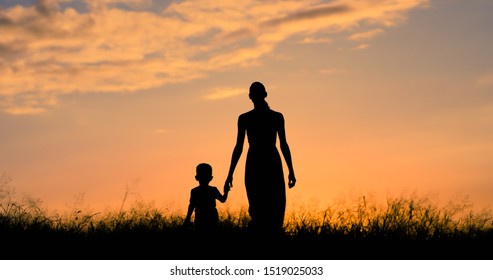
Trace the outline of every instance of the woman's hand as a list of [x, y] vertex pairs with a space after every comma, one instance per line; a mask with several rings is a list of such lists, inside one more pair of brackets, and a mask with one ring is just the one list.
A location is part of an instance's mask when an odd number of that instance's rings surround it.
[[228, 176], [225, 182], [224, 186], [224, 190], [228, 189], [227, 190], [229, 191], [233, 186], [232, 181], [233, 183], [233, 178], [232, 176]]
[[227, 184], [225, 183], [223, 190], [223, 193], [226, 194], [230, 191], [231, 187]]
[[288, 179], [288, 184], [289, 188], [293, 188], [294, 187], [296, 183], [296, 179], [294, 173], [289, 173], [288, 177], [289, 181]]

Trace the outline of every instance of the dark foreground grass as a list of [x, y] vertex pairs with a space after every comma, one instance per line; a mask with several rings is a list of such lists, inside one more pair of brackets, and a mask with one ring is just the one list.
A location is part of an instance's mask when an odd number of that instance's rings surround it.
[[166, 212], [144, 203], [136, 203], [130, 210], [101, 213], [86, 212], [76, 209], [65, 215], [50, 214], [41, 208], [39, 201], [27, 198], [17, 201], [13, 200], [12, 191], [5, 182], [0, 189], [0, 239], [2, 243], [2, 259], [130, 259], [134, 260], [163, 259], [386, 259], [493, 259], [493, 218], [488, 210], [474, 211], [471, 205], [462, 201], [439, 207], [430, 202], [428, 198], [406, 197], [390, 198], [382, 206], [370, 202], [364, 197], [346, 207], [329, 207], [322, 211], [299, 209], [286, 217], [285, 233], [279, 236], [267, 237], [250, 233], [248, 227], [249, 217], [245, 210], [221, 213], [219, 231], [213, 236], [206, 237], [198, 235], [193, 229], [183, 227], [183, 214]]

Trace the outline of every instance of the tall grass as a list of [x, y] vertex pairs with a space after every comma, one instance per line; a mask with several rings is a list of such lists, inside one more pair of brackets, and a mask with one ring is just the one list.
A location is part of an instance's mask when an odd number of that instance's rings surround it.
[[474, 210], [473, 205], [465, 198], [459, 201], [450, 201], [447, 205], [439, 207], [428, 198], [424, 197], [404, 197], [388, 198], [385, 204], [379, 204], [362, 196], [357, 202], [344, 208], [338, 207], [328, 207], [324, 210], [316, 212], [303, 210], [294, 212], [286, 223], [286, 230], [289, 234], [296, 235], [366, 240], [420, 241], [447, 240], [472, 240], [489, 236], [493, 228], [493, 221], [491, 210], [487, 209], [479, 210]]
[[[197, 237], [192, 229], [183, 227], [184, 213], [159, 209], [152, 204], [139, 201], [130, 206], [127, 211], [123, 206], [117, 211], [97, 212], [81, 210], [76, 206], [65, 214], [52, 213], [42, 207], [42, 202], [27, 196], [17, 200], [11, 177], [4, 174], [0, 176], [0, 239], [13, 246], [6, 258], [79, 258], [82, 252], [94, 254], [88, 258], [150, 258], [149, 252], [157, 254], [157, 257], [172, 258], [176, 256], [183, 258], [192, 258], [197, 255], [188, 255], [188, 251], [195, 248]], [[323, 251], [327, 247], [333, 251], [341, 244], [391, 242], [426, 244], [436, 242], [456, 242], [471, 241], [483, 245], [490, 244], [493, 240], [493, 218], [490, 210], [474, 210], [473, 206], [467, 199], [452, 202], [440, 207], [433, 203], [429, 198], [416, 196], [389, 198], [382, 205], [364, 196], [360, 196], [355, 202], [348, 205], [335, 205], [327, 207], [322, 211], [300, 207], [286, 217], [283, 245], [288, 250], [304, 250], [308, 247]], [[224, 210], [220, 213], [219, 238], [214, 240], [224, 249], [228, 247], [232, 256], [240, 256], [241, 250], [250, 248], [248, 229], [249, 217], [245, 207], [237, 211]], [[130, 255], [126, 252], [137, 250], [141, 255]], [[277, 258], [290, 256], [278, 253]], [[347, 246], [337, 252], [346, 252]], [[360, 248], [353, 245], [352, 249]]]
[[[151, 205], [143, 202], [136, 202], [129, 211], [125, 211], [122, 206], [118, 211], [108, 211], [104, 213], [98, 212], [88, 212], [83, 210], [78, 207], [79, 202], [74, 203], [74, 207], [64, 214], [60, 214], [56, 212], [50, 212], [46, 209], [42, 207], [42, 202], [38, 199], [34, 199], [25, 195], [21, 199], [17, 199], [15, 190], [11, 184], [12, 178], [2, 173], [0, 177], [0, 227], [1, 233], [6, 233], [9, 231], [30, 231], [38, 229], [42, 229], [53, 232], [58, 232], [89, 236], [99, 233], [108, 233], [142, 229], [149, 231], [160, 231], [166, 228], [177, 228], [182, 222], [181, 215], [173, 213], [164, 213]], [[80, 195], [75, 200], [82, 200], [84, 196]]]

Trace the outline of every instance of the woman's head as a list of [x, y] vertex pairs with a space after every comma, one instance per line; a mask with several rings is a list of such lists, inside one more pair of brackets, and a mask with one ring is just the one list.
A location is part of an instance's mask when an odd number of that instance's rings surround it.
[[267, 97], [267, 93], [265, 88], [263, 84], [257, 81], [251, 84], [249, 91], [249, 96], [250, 98], [253, 102], [265, 99]]

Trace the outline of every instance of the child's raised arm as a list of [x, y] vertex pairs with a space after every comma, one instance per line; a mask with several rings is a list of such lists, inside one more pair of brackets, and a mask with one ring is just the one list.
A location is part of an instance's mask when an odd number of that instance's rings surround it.
[[218, 195], [217, 199], [221, 202], [223, 203], [227, 200], [229, 191], [230, 191], [230, 186], [227, 184], [225, 184], [224, 187], [224, 193], [225, 194], [221, 195], [218, 190]]

